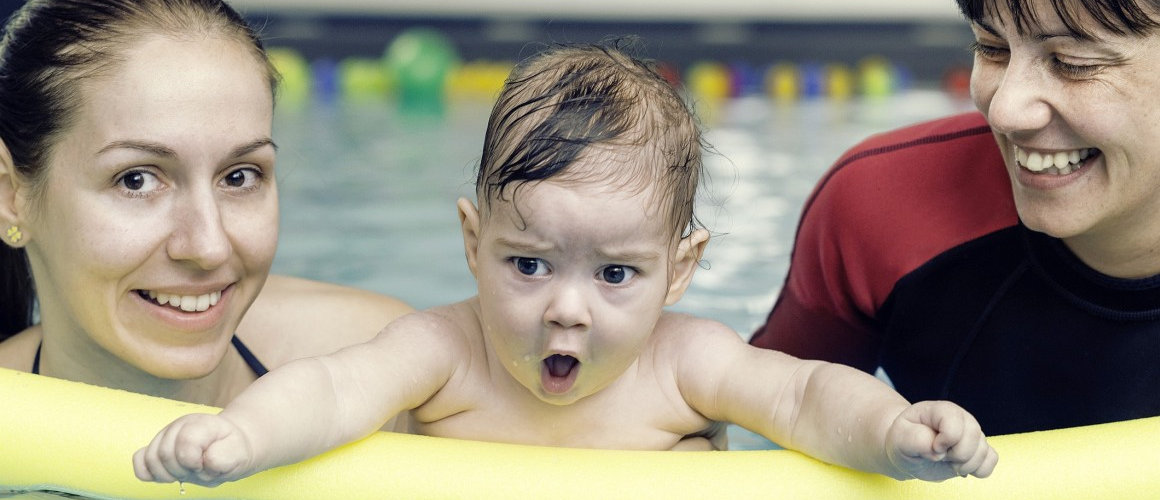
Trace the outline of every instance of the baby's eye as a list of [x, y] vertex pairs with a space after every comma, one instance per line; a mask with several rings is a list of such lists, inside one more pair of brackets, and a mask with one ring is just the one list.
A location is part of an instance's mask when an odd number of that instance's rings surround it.
[[513, 264], [520, 273], [529, 276], [541, 276], [547, 273], [548, 269], [546, 264], [543, 260], [536, 258], [518, 257], [514, 257], [510, 259]]
[[632, 278], [638, 272], [634, 269], [626, 266], [612, 265], [602, 269], [600, 273], [600, 279], [608, 283], [615, 284], [620, 284]]
[[132, 195], [144, 195], [157, 190], [161, 188], [161, 183], [153, 173], [143, 170], [132, 170], [125, 173], [116, 179], [115, 183], [127, 191]]

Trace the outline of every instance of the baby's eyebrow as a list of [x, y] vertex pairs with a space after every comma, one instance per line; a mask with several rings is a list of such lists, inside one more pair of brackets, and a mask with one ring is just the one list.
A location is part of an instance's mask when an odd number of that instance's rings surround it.
[[657, 260], [662, 256], [660, 252], [649, 250], [638, 250], [608, 251], [602, 250], [598, 253], [604, 258], [611, 261], [632, 263], [635, 262], [645, 262]]
[[496, 240], [497, 244], [513, 250], [517, 252], [534, 253], [543, 253], [551, 250], [555, 248], [554, 245], [548, 244], [538, 244], [522, 241], [511, 240], [511, 239], [501, 237]]

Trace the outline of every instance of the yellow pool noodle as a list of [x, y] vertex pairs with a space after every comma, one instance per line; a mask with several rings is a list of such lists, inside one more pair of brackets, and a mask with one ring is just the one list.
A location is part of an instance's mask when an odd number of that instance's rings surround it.
[[388, 433], [380, 433], [298, 464], [273, 469], [214, 488], [172, 484], [142, 483], [132, 473], [131, 454], [177, 416], [193, 412], [213, 412], [217, 409], [8, 370], [0, 371], [0, 492], [57, 491], [97, 498], [157, 499], [236, 498], [240, 499], [503, 498], [626, 498], [641, 499], [766, 498], [816, 500], [865, 499], [1115, 499], [1149, 498], [1160, 493], [1160, 417], [1069, 429], [990, 437], [1001, 459], [991, 478], [956, 478], [943, 482], [902, 481], [822, 463], [793, 451], [668, 452], [587, 450], [490, 443]]

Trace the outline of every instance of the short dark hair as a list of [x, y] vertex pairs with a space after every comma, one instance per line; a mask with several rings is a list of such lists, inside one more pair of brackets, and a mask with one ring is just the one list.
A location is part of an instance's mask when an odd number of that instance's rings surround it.
[[[1111, 33], [1122, 35], [1126, 34], [1147, 35], [1153, 32], [1160, 24], [1153, 16], [1160, 10], [1160, 2], [1153, 0], [1053, 0], [1050, 4], [1067, 29], [1074, 35], [1081, 38], [1094, 38], [1093, 27], [1083, 23], [1083, 14], [1087, 14], [1103, 29]], [[1022, 34], [1039, 25], [1039, 13], [1031, 0], [957, 0], [960, 11], [971, 22], [981, 22], [983, 18], [992, 15], [998, 16], [1002, 9], [1010, 14], [1018, 33]]]

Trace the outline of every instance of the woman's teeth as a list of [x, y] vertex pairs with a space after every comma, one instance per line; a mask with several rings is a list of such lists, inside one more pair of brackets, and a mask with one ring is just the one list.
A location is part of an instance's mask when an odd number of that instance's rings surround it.
[[1014, 148], [1018, 165], [1033, 172], [1060, 175], [1070, 174], [1080, 166], [1084, 160], [1097, 153], [1095, 148], [1087, 148], [1051, 153], [1028, 152], [1017, 146]]
[[187, 312], [202, 312], [207, 310], [212, 306], [217, 304], [221, 297], [220, 291], [194, 296], [160, 293], [153, 291], [148, 291], [141, 293], [153, 301], [161, 305], [166, 305], [177, 308]]

